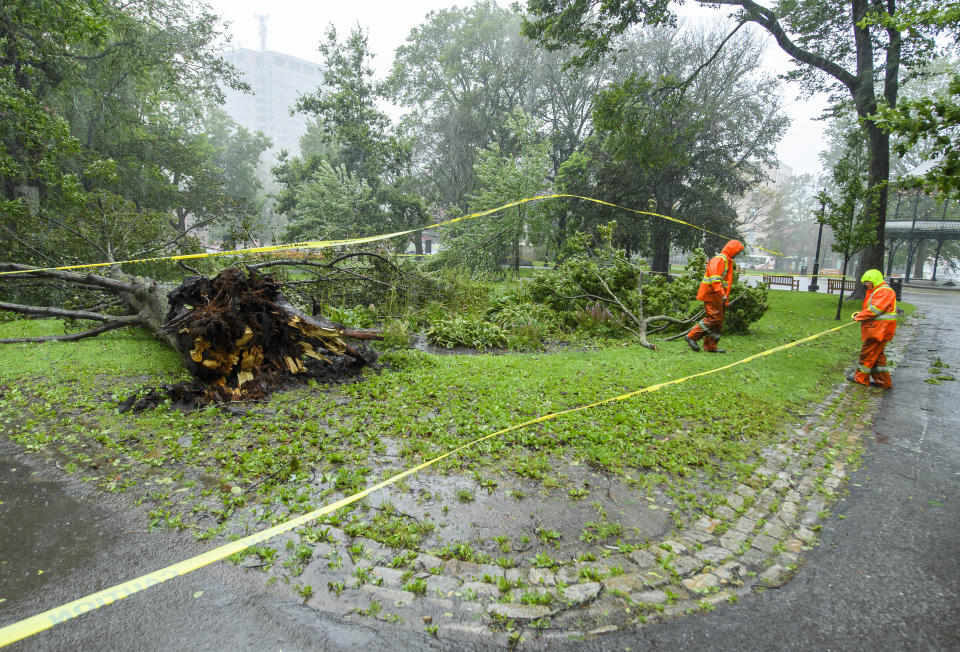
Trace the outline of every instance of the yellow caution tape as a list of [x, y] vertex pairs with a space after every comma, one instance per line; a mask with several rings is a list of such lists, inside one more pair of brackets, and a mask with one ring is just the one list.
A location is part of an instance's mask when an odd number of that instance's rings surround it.
[[858, 322], [849, 322], [840, 326], [752, 355], [730, 364], [651, 386], [610, 398], [531, 419], [473, 440], [450, 451], [390, 477], [359, 492], [278, 525], [218, 547], [204, 553], [49, 610], [0, 629], [0, 648], [148, 588], [188, 573], [242, 551], [249, 547], [289, 531], [358, 501], [367, 496], [404, 478], [423, 470], [444, 459], [482, 442], [509, 432], [576, 412], [606, 404], [620, 401], [682, 383], [692, 379], [717, 373], [799, 345], [850, 326]]
[[[726, 237], [677, 218], [646, 211], [640, 211], [597, 199], [567, 194], [549, 194], [521, 199], [498, 207], [454, 218], [430, 225], [391, 233], [364, 237], [333, 240], [315, 240], [284, 244], [222, 251], [124, 260], [118, 261], [71, 265], [0, 272], [0, 276], [30, 273], [41, 271], [59, 271], [96, 268], [127, 264], [167, 261], [177, 261], [192, 260], [203, 258], [262, 253], [301, 249], [318, 249], [367, 243], [390, 239], [424, 230], [437, 228], [465, 220], [481, 217], [529, 202], [559, 198], [575, 198], [624, 210], [637, 214], [654, 216], [695, 228], [720, 237]], [[775, 255], [782, 255], [782, 253], [771, 251], [755, 245], [747, 245]]]

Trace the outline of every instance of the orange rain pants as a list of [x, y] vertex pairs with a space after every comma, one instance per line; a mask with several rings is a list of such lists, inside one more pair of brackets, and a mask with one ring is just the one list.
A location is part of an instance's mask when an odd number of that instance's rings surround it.
[[880, 386], [886, 388], [892, 388], [892, 382], [887, 365], [887, 361], [884, 351], [886, 345], [889, 340], [880, 340], [871, 338], [864, 341], [861, 348], [857, 370], [854, 376], [855, 382], [865, 385], [869, 385], [871, 379]]
[[724, 301], [704, 301], [705, 317], [690, 330], [687, 336], [694, 341], [704, 338], [704, 349], [707, 351], [715, 351], [717, 347], [721, 335], [725, 309]]

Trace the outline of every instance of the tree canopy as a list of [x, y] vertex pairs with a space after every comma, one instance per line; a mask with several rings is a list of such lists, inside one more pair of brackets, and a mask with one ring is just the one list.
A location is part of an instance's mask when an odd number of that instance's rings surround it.
[[[221, 134], [233, 142], [213, 143], [206, 131], [215, 105], [223, 99], [222, 86], [245, 88], [237, 74], [217, 53], [222, 46], [220, 22], [201, 5], [155, 0], [127, 2], [91, 1], [5, 3], [0, 10], [0, 111], [0, 176], [4, 185], [0, 208], [4, 224], [0, 237], [8, 259], [37, 264], [118, 259], [198, 248], [197, 230], [248, 215], [252, 209], [240, 200], [251, 187], [249, 180], [230, 179], [236, 167], [254, 167], [267, 142], [223, 123]], [[229, 163], [222, 156], [230, 148], [236, 149]]]
[[[752, 23], [764, 29], [798, 65], [786, 76], [802, 83], [809, 92], [829, 92], [835, 108], [852, 104], [868, 136], [870, 203], [865, 207], [877, 229], [875, 243], [866, 247], [861, 258], [861, 268], [881, 267], [883, 259], [883, 241], [889, 174], [889, 136], [871, 118], [882, 104], [896, 108], [902, 71], [923, 61], [938, 48], [933, 38], [945, 29], [956, 33], [957, 22], [918, 20], [905, 24], [905, 16], [927, 16], [940, 7], [929, 0], [893, 0], [883, 3], [866, 0], [783, 0], [768, 8], [750, 0], [718, 0], [699, 3], [708, 7], [733, 9], [732, 17], [739, 23]], [[671, 24], [676, 18], [666, 3], [629, 0], [528, 0], [529, 17], [524, 24], [525, 33], [552, 48], [575, 46], [580, 48], [579, 61], [592, 61], [622, 45], [616, 37], [635, 25]]]
[[374, 80], [367, 36], [358, 27], [342, 42], [331, 25], [319, 49], [326, 63], [323, 85], [299, 98], [295, 108], [313, 118], [304, 139], [302, 156], [283, 160], [273, 171], [281, 186], [278, 207], [289, 214], [290, 223], [286, 236], [293, 239], [354, 236], [409, 229], [426, 224], [426, 207], [412, 188], [411, 142], [376, 104], [385, 96], [385, 89]]

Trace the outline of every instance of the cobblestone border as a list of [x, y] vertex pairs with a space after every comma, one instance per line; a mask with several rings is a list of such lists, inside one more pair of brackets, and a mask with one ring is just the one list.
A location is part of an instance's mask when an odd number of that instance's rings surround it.
[[[879, 398], [878, 391], [838, 384], [815, 412], [794, 429], [785, 441], [762, 452], [760, 465], [747, 480], [726, 494], [725, 503], [667, 538], [629, 553], [614, 552], [596, 562], [573, 562], [554, 568], [512, 568], [441, 558], [423, 552], [398, 569], [391, 566], [391, 560], [406, 553], [361, 537], [350, 537], [338, 528], [327, 528], [333, 543], [316, 543], [311, 564], [297, 580], [304, 584], [313, 579], [327, 586], [304, 601], [309, 607], [420, 627], [449, 642], [468, 639], [505, 645], [520, 640], [548, 642], [598, 635], [618, 629], [715, 608], [747, 594], [781, 586], [791, 578], [801, 562], [802, 552], [817, 544], [817, 531], [847, 477], [848, 459], [862, 451], [861, 434], [869, 425]], [[827, 411], [831, 405], [859, 407], [864, 415], [853, 429], [834, 421]], [[296, 543], [295, 533], [284, 537]], [[340, 582], [326, 581], [336, 574]]]
[[[504, 568], [419, 553], [406, 567], [394, 568], [389, 562], [405, 553], [361, 537], [350, 537], [337, 527], [325, 528], [333, 543], [315, 543], [312, 562], [297, 580], [304, 585], [314, 578], [327, 584], [315, 587], [321, 593], [335, 592], [337, 600], [307, 598], [307, 606], [420, 626], [444, 639], [474, 638], [506, 644], [520, 632], [547, 641], [600, 634], [629, 626], [709, 609], [754, 591], [777, 587], [789, 580], [801, 561], [801, 552], [816, 544], [818, 524], [847, 476], [846, 458], [858, 450], [859, 432], [835, 432], [835, 424], [825, 422], [822, 410], [795, 429], [786, 441], [765, 451], [762, 462], [749, 479], [727, 494], [725, 503], [668, 538], [627, 554], [616, 552], [596, 562], [574, 562], [555, 568]], [[851, 400], [847, 385], [838, 385], [822, 405]], [[283, 538], [296, 543], [298, 535], [292, 534]]]

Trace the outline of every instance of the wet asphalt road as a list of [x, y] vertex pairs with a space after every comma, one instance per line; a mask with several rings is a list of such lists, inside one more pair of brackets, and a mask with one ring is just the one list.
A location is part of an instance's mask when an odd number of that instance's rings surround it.
[[[15, 447], [0, 439], [0, 610], [0, 627], [202, 552], [208, 547], [167, 531], [146, 533], [143, 516], [110, 495], [92, 492], [81, 484], [59, 477], [56, 471], [42, 470], [38, 459], [14, 454]], [[321, 614], [280, 596], [282, 591], [264, 586], [264, 577], [220, 562], [149, 589], [10, 645], [9, 650], [220, 650], [395, 649], [396, 631], [375, 629], [364, 623]], [[410, 640], [419, 649], [430, 649], [436, 642], [424, 636], [422, 641]]]
[[[884, 397], [860, 470], [850, 476], [847, 499], [835, 504], [823, 530], [820, 545], [811, 551], [796, 577], [784, 586], [707, 613], [572, 644], [571, 648], [593, 650], [639, 649], [914, 650], [960, 649], [960, 410], [960, 382], [923, 383], [936, 356], [950, 364], [953, 375], [960, 371], [960, 293], [905, 290], [904, 299], [917, 305], [926, 318], [909, 321], [915, 335], [894, 372], [895, 389]], [[0, 627], [202, 551], [209, 547], [168, 531], [146, 533], [142, 514], [112, 496], [94, 492], [35, 457], [18, 455], [14, 446], [0, 438], [0, 604]], [[414, 631], [322, 614], [284, 598], [258, 575], [221, 562], [153, 588], [12, 645], [10, 650], [142, 650], [471, 649], [478, 645], [451, 645]]]

